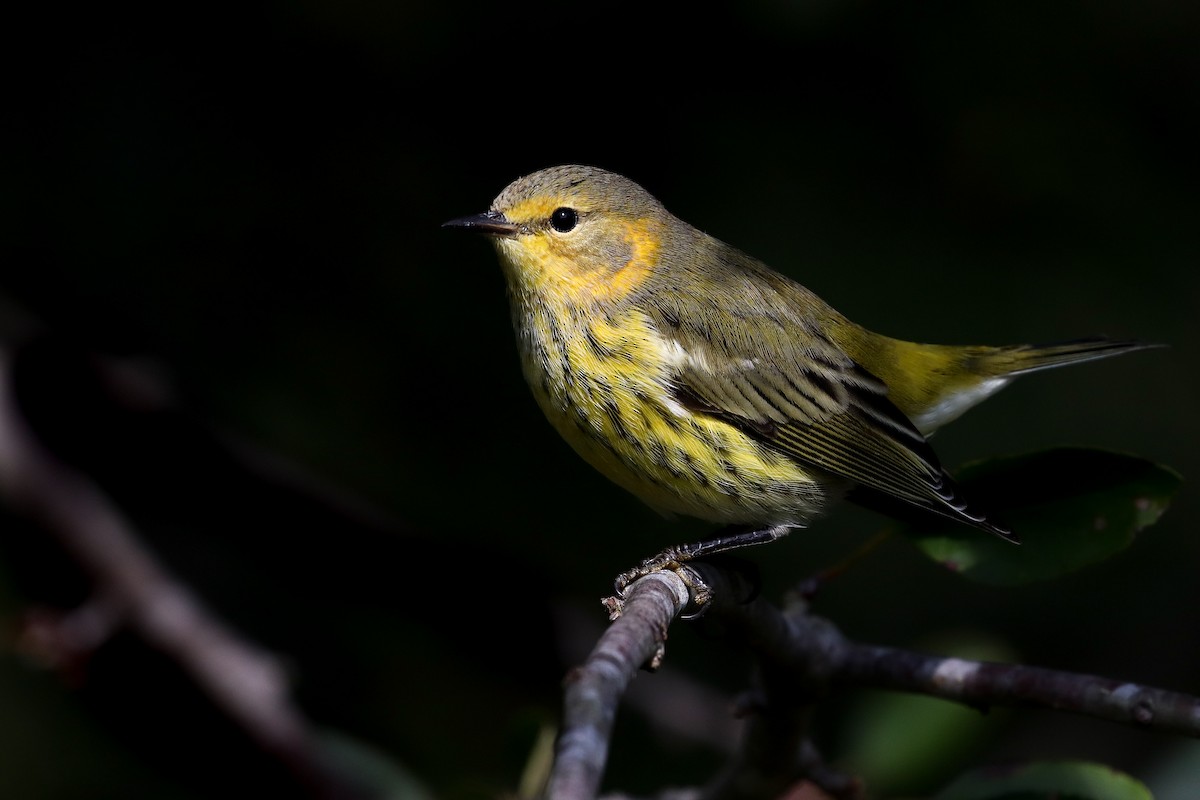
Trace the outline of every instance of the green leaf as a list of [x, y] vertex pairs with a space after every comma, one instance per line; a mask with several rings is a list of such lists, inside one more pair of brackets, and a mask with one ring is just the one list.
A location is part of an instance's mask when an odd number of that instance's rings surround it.
[[[873, 790], [873, 796], [888, 797], [916, 795], [928, 797], [931, 787], [941, 786], [949, 777], [958, 774], [986, 742], [1004, 726], [1008, 709], [997, 708], [984, 715], [976, 709], [957, 703], [914, 694], [865, 690], [857, 693], [840, 719], [847, 733], [841, 760]], [[930, 652], [952, 653], [958, 657], [990, 661], [1012, 661], [1016, 655], [998, 641], [973, 634], [959, 633], [913, 644], [916, 648]]]
[[951, 522], [933, 521], [904, 530], [927, 555], [945, 566], [975, 580], [996, 585], [1015, 585], [1059, 576], [1105, 559], [1127, 547], [1139, 531], [1159, 520], [1183, 480], [1172, 470], [1135, 456], [1096, 449], [1062, 448], [1027, 455], [999, 458], [965, 466], [957, 476], [966, 497], [981, 508], [991, 510], [1022, 539], [1018, 546]]
[[320, 752], [327, 763], [346, 784], [350, 795], [375, 798], [382, 800], [433, 800], [434, 795], [417, 777], [406, 768], [372, 746], [332, 729], [321, 731], [319, 740]]
[[1013, 768], [986, 768], [963, 775], [935, 796], [933, 800], [1153, 800], [1152, 794], [1144, 784], [1128, 775], [1103, 765], [1076, 761], [1049, 761], [1034, 763]]

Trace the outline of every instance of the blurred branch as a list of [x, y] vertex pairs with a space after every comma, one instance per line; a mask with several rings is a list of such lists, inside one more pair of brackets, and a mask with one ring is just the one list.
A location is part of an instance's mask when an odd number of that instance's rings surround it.
[[738, 705], [747, 722], [738, 752], [701, 793], [700, 800], [744, 800], [785, 795], [791, 787], [806, 782], [819, 788], [826, 796], [846, 800], [863, 797], [860, 781], [828, 766], [809, 735], [815, 703], [827, 694], [830, 677], [835, 673], [846, 640], [832, 624], [804, 613], [804, 604], [796, 600], [781, 609], [756, 594], [748, 603], [740, 600], [755, 591], [740, 580], [733, 584], [734, 574], [710, 564], [692, 565], [716, 594], [708, 614], [724, 629], [727, 640], [750, 651], [756, 658], [754, 685]]
[[39, 646], [68, 660], [82, 650], [99, 646], [108, 632], [122, 623], [175, 661], [209, 695], [215, 704], [257, 743], [280, 760], [319, 797], [352, 797], [360, 795], [347, 779], [325, 768], [312, 729], [290, 700], [286, 671], [275, 658], [237, 636], [142, 546], [132, 528], [115, 506], [87, 477], [60, 462], [40, 444], [16, 408], [10, 380], [10, 355], [0, 348], [0, 494], [16, 510], [48, 531], [91, 576], [95, 585], [93, 598], [75, 611], [54, 620], [44, 616], [37, 621], [35, 633]]
[[[779, 796], [803, 780], [836, 798], [860, 798], [863, 788], [857, 780], [827, 767], [807, 735], [815, 704], [837, 689], [870, 687], [926, 694], [981, 709], [993, 706], [1039, 707], [1071, 712], [1160, 732], [1200, 737], [1200, 698], [1097, 676], [1026, 666], [941, 657], [848, 641], [832, 623], [812, 614], [799, 594], [790, 597], [782, 610], [759, 597], [741, 602], [747, 593], [737, 574], [710, 563], [691, 562], [684, 569], [700, 577], [713, 593], [705, 617], [721, 627], [726, 640], [753, 653], [756, 663], [755, 687], [739, 705], [748, 720], [739, 750], [709, 785], [688, 795], [702, 800], [734, 800]], [[596, 796], [608, 751], [608, 740], [618, 704], [638, 665], [655, 668], [661, 660], [669, 624], [689, 604], [687, 585], [677, 572], [655, 572], [631, 584], [624, 599], [606, 601], [618, 615], [582, 666], [570, 676], [565, 701], [563, 727], [547, 793], [550, 800], [585, 800]]]

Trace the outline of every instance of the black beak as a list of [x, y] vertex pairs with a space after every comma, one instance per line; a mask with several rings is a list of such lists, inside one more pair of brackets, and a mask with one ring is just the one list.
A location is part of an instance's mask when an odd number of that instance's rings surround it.
[[518, 227], [515, 223], [509, 222], [501, 212], [492, 210], [481, 214], [459, 218], [443, 223], [442, 228], [459, 228], [466, 229], [494, 237], [510, 237], [517, 233]]

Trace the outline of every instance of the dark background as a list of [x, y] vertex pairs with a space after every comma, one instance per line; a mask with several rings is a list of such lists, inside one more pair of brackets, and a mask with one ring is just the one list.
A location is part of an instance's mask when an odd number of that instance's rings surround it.
[[[699, 523], [661, 521], [581, 464], [541, 418], [519, 375], [500, 270], [486, 243], [438, 228], [446, 219], [483, 210], [510, 180], [541, 167], [578, 161], [622, 172], [643, 184], [679, 216], [794, 276], [858, 322], [893, 336], [938, 342], [1017, 343], [1101, 333], [1169, 343], [1172, 348], [1027, 378], [936, 437], [946, 463], [1071, 443], [1131, 451], [1195, 476], [1200, 230], [1200, 10], [1186, 2], [921, 4], [751, 2], [727, 10], [588, 4], [309, 2], [55, 8], [11, 20], [6, 36], [5, 143], [0, 168], [0, 329], [21, 356], [23, 403], [49, 444], [96, 476], [137, 522], [151, 548], [243, 633], [287, 658], [308, 715], [402, 763], [443, 797], [491, 796], [513, 787], [539, 720], [552, 717], [565, 663], [553, 620], [566, 608], [599, 627], [611, 576], [664, 545], [704, 535]], [[1026, 661], [1200, 693], [1200, 551], [1195, 493], [1187, 482], [1168, 515], [1115, 560], [1049, 584], [1002, 590], [966, 584], [894, 541], [823, 594], [817, 609], [860, 639], [909, 647], [969, 634]], [[0, 668], [0, 795], [15, 797], [206, 797], [253, 756], [164, 665], [125, 636], [106, 644], [71, 682], [39, 669], [12, 646], [25, 609], [79, 603], [86, 587], [19, 517], [0, 516], [0, 618], [9, 632]], [[1102, 759], [1168, 792], [1169, 775], [1200, 775], [1200, 756], [1174, 739], [1043, 712], [1009, 714], [965, 761], [973, 765], [1038, 756]], [[659, 739], [630, 711], [618, 732], [611, 785], [638, 791], [705, 779], [713, 762], [703, 751]], [[834, 561], [878, 528], [878, 518], [850, 509], [757, 555], [769, 592]], [[172, 388], [180, 413], [147, 420], [106, 408], [83, 351], [128, 358]], [[244, 474], [210, 436], [211, 431], [282, 458], [300, 473], [400, 524], [375, 526]], [[731, 696], [744, 684], [745, 662], [695, 630], [673, 630], [668, 663]], [[854, 732], [837, 705], [824, 716], [829, 754], [837, 757]]]

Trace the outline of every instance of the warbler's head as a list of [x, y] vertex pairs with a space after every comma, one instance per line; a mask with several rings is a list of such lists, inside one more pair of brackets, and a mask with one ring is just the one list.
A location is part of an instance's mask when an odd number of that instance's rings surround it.
[[503, 190], [486, 213], [447, 222], [446, 226], [474, 230], [493, 238], [510, 284], [520, 291], [562, 295], [573, 303], [591, 299], [616, 299], [642, 284], [657, 262], [667, 226], [676, 222], [653, 196], [624, 176], [591, 167], [571, 165], [542, 170], [518, 179]]

